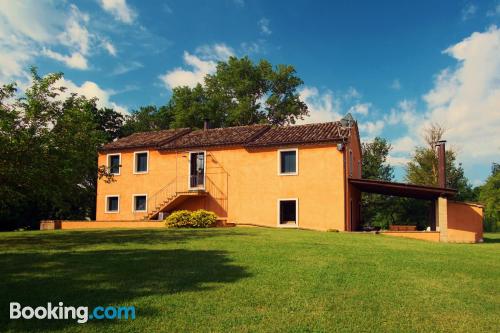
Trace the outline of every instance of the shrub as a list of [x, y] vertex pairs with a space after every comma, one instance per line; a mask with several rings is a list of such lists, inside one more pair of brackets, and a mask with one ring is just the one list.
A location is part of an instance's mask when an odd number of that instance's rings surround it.
[[192, 226], [191, 217], [191, 212], [186, 210], [178, 210], [180, 211], [175, 211], [170, 214], [165, 220], [167, 228], [168, 227], [174, 227], [178, 228], [183, 227], [188, 227]]
[[215, 213], [201, 209], [194, 212], [191, 212], [187, 210], [183, 210], [175, 211], [168, 216], [165, 221], [167, 227], [178, 228], [186, 227], [201, 228], [206, 228], [210, 226], [215, 224], [217, 217]]
[[196, 211], [191, 214], [192, 224], [193, 227], [198, 228], [206, 228], [212, 225], [215, 225], [217, 217], [215, 213], [201, 209]]

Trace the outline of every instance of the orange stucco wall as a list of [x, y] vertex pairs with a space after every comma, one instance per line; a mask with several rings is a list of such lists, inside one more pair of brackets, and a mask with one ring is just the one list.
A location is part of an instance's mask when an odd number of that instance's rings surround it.
[[[346, 146], [345, 175], [345, 179], [352, 178], [362, 178], [361, 167], [362, 159], [362, 155], [357, 125], [352, 128], [351, 138], [349, 142]], [[346, 187], [346, 200], [347, 204], [346, 209], [346, 230], [353, 231], [358, 230], [360, 226], [361, 214], [360, 204], [361, 204], [361, 192], [347, 182]], [[350, 163], [350, 154], [351, 150], [353, 157], [353, 164]]]
[[408, 238], [438, 242], [440, 241], [440, 233], [438, 232], [421, 232], [417, 231], [413, 232], [405, 232], [395, 231], [393, 232], [389, 231], [385, 231], [381, 233], [381, 234], [390, 236]]
[[448, 230], [447, 241], [449, 242], [472, 243], [481, 241], [483, 237], [483, 209], [481, 205], [459, 202], [448, 201], [447, 213], [448, 217]]
[[[181, 203], [176, 209], [188, 209], [192, 210], [202, 208], [216, 212], [217, 216], [226, 217], [228, 222], [269, 226], [278, 226], [278, 199], [298, 198], [298, 227], [321, 230], [333, 229], [345, 230], [343, 154], [337, 150], [336, 144], [317, 146], [292, 146], [250, 150], [241, 147], [216, 149], [207, 149], [206, 167], [207, 179], [206, 189], [209, 193], [207, 197], [190, 198]], [[98, 184], [96, 219], [110, 221], [141, 220], [146, 213], [133, 213], [132, 208], [133, 194], [148, 194], [150, 210], [153, 205], [151, 198], [153, 194], [166, 185], [173, 182], [178, 190], [188, 190], [188, 152], [159, 152], [155, 150], [149, 150], [149, 171], [145, 174], [133, 174], [133, 151], [121, 151], [121, 166], [120, 175], [115, 176], [115, 182], [108, 184], [101, 179]], [[282, 148], [298, 148], [298, 175], [278, 176], [278, 150]], [[119, 213], [105, 213], [105, 195], [120, 195]], [[106, 165], [106, 154], [99, 154], [99, 165]]]
[[146, 221], [142, 222], [136, 221], [133, 222], [129, 221], [61, 221], [60, 225], [60, 229], [68, 230], [69, 229], [90, 229], [125, 228], [165, 228], [165, 223], [161, 222], [156, 222]]

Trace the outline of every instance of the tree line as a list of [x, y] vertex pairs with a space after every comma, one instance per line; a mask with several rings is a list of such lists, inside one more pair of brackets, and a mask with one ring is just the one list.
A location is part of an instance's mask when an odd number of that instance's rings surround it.
[[[485, 231], [500, 231], [500, 164], [492, 163], [492, 170], [484, 185], [474, 187], [466, 177], [461, 163], [457, 162], [456, 153], [453, 149], [448, 148], [446, 152], [446, 177], [447, 187], [456, 189], [457, 193], [453, 200], [468, 202], [479, 202], [484, 204], [484, 223]], [[387, 229], [391, 224], [408, 225], [416, 225], [418, 229], [422, 230], [429, 226], [431, 217], [431, 207], [434, 203], [429, 201], [407, 198], [387, 196], [376, 194], [362, 194], [362, 222], [366, 225]], [[415, 148], [410, 161], [406, 164], [404, 181], [413, 184], [438, 186], [438, 160], [434, 145], [443, 138], [444, 129], [437, 124], [433, 124], [422, 133], [427, 145]], [[388, 163], [389, 154], [392, 148], [391, 144], [384, 138], [377, 137], [371, 142], [362, 143], [363, 158], [362, 162], [363, 178], [390, 181], [394, 181], [394, 167]]]
[[[202, 128], [205, 119], [209, 119], [213, 128], [263, 123], [275, 125], [294, 124], [308, 115], [307, 105], [299, 98], [298, 88], [303, 84], [292, 65], [274, 65], [265, 60], [255, 63], [246, 57], [241, 58], [231, 57], [227, 61], [218, 63], [215, 73], [205, 76], [204, 83], [191, 87], [175, 87], [168, 102], [161, 106], [151, 105], [140, 107], [129, 115], [123, 115], [110, 108], [98, 108], [97, 100], [68, 92], [58, 84], [64, 74], [56, 73], [40, 76], [36, 68], [31, 69], [32, 78], [30, 86], [20, 95], [15, 83], [3, 85], [0, 89], [0, 187], [0, 229], [37, 228], [41, 219], [95, 219], [96, 181], [104, 176], [108, 182], [112, 178], [104, 167], [97, 165], [97, 151], [104, 144], [136, 132], [185, 127]], [[460, 200], [480, 200], [486, 204], [488, 221], [498, 221], [499, 179], [498, 167], [482, 188], [473, 188], [465, 177], [461, 165], [456, 163], [455, 153], [448, 153], [447, 158], [450, 185], [458, 187]], [[399, 199], [363, 196], [364, 223], [383, 225], [395, 220], [420, 223], [417, 217], [425, 210]], [[394, 171], [387, 161], [391, 146], [385, 139], [377, 138], [372, 142], [363, 144], [363, 172], [366, 178], [392, 180]], [[419, 184], [434, 185], [433, 171], [434, 155], [426, 146], [416, 150], [413, 160], [408, 165], [407, 181]]]

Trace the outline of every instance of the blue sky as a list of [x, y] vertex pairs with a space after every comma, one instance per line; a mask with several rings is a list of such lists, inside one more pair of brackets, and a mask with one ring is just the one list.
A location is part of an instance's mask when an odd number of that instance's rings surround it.
[[293, 65], [304, 82], [301, 95], [311, 109], [311, 117], [304, 122], [332, 121], [349, 111], [359, 120], [363, 140], [368, 140], [378, 135], [388, 138], [394, 146], [390, 162], [396, 166], [398, 180], [404, 173], [404, 165], [415, 145], [422, 144], [421, 135], [423, 128], [436, 121], [447, 129], [446, 138], [456, 150], [468, 176], [474, 184], [480, 184], [488, 176], [492, 162], [499, 162], [500, 150], [500, 59], [500, 1], [389, 1], [385, 2], [277, 1], [222, 0], [218, 1], [159, 1], [108, 0], [82, 1], [0, 1], [0, 82], [18, 81], [21, 88], [27, 83], [26, 68], [34, 63], [42, 73], [64, 71], [66, 85], [74, 92], [99, 97], [101, 105], [111, 106], [123, 112], [129, 112], [142, 105], [167, 103], [173, 85], [193, 85], [213, 70], [216, 61], [226, 59], [229, 55], [248, 56], [255, 60], [264, 58], [275, 64], [282, 63]]

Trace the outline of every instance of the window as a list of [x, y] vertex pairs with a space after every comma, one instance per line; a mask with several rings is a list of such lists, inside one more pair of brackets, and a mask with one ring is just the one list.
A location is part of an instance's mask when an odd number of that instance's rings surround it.
[[147, 173], [148, 171], [148, 159], [149, 153], [147, 152], [135, 152], [134, 155], [134, 173]]
[[349, 175], [352, 176], [353, 174], [353, 167], [354, 169], [353, 160], [353, 154], [352, 150], [349, 150]]
[[117, 195], [109, 195], [107, 196], [106, 197], [106, 203], [105, 212], [108, 213], [115, 213], [119, 212], [119, 196]]
[[143, 212], [147, 211], [147, 195], [139, 194], [141, 195], [134, 195], [133, 198], [133, 211], [136, 212]]
[[298, 151], [297, 149], [285, 149], [283, 150], [278, 150], [279, 159], [278, 157], [279, 164], [278, 167], [278, 175], [298, 175], [298, 159], [297, 155]]
[[294, 227], [298, 226], [298, 199], [278, 199], [278, 226], [287, 227]]
[[114, 175], [118, 175], [120, 174], [121, 154], [109, 154], [108, 156], [107, 154], [107, 159], [108, 169], [110, 173]]

